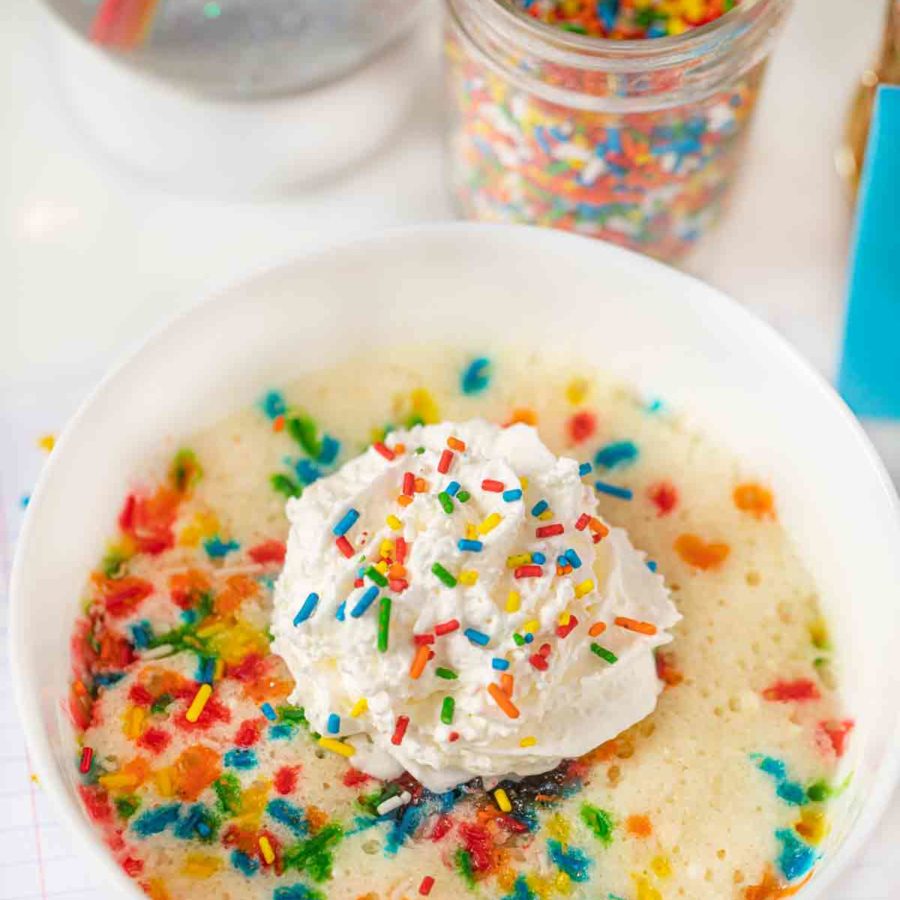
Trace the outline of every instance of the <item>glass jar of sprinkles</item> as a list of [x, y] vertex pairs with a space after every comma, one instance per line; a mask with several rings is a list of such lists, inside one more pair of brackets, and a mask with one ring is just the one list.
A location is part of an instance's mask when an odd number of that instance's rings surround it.
[[451, 108], [448, 138], [451, 187], [460, 214], [470, 219], [534, 224], [565, 229], [620, 244], [668, 261], [679, 258], [717, 218], [739, 164], [744, 138], [756, 101], [768, 51], [791, 0], [640, 0], [446, 0], [446, 76]]

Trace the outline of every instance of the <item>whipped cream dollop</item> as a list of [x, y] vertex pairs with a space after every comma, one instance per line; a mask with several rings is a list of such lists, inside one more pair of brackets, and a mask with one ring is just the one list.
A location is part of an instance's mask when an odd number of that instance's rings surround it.
[[285, 565], [275, 589], [274, 650], [283, 657], [297, 683], [290, 701], [302, 705], [323, 746], [350, 758], [352, 766], [386, 779], [406, 770], [432, 791], [443, 791], [478, 775], [488, 782], [540, 773], [593, 749], [651, 713], [661, 690], [652, 650], [671, 639], [667, 631], [679, 618], [663, 582], [621, 529], [610, 527], [599, 516], [594, 490], [582, 481], [577, 460], [554, 456], [531, 427], [519, 424], [504, 428], [477, 419], [466, 423], [420, 426], [391, 435], [287, 503], [290, 530]]

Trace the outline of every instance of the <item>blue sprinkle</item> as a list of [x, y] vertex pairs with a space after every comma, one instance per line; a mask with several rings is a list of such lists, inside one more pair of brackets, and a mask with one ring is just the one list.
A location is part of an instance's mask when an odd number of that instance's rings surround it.
[[207, 656], [201, 656], [197, 671], [196, 680], [201, 683], [213, 684], [216, 661], [215, 657]]
[[648, 569], [652, 572], [657, 572], [658, 566], [657, 562], [653, 560], [648, 560], [646, 564]]
[[318, 466], [314, 463], [307, 459], [299, 459], [294, 466], [295, 471], [299, 480], [303, 485], [307, 486], [312, 484], [320, 478], [322, 474]]
[[557, 555], [557, 559], [556, 561], [558, 566], [562, 566], [569, 565], [569, 560], [565, 554]]
[[273, 896], [273, 900], [321, 900], [321, 893], [303, 884], [298, 883], [294, 885], [277, 887], [274, 892]]
[[351, 611], [351, 617], [356, 618], [360, 618], [369, 608], [378, 596], [379, 591], [377, 587], [373, 585], [367, 588], [359, 599], [354, 607]]
[[271, 740], [285, 740], [293, 738], [295, 731], [295, 727], [290, 723], [280, 723], [271, 726], [268, 730], [268, 735]]
[[29, 504], [31, 499], [29, 494], [23, 494], [20, 499], [20, 505], [22, 509], [26, 509]]
[[503, 500], [507, 502], [512, 502], [520, 500], [523, 495], [523, 491], [519, 488], [515, 488], [504, 491], [502, 495]]
[[805, 788], [800, 784], [789, 779], [785, 762], [770, 756], [761, 756], [753, 753], [750, 758], [755, 761], [760, 770], [771, 777], [776, 782], [776, 794], [788, 804], [797, 806], [804, 805], [808, 800]]
[[595, 454], [595, 464], [599, 467], [606, 469], [612, 469], [627, 466], [637, 460], [639, 453], [637, 446], [631, 441], [620, 441], [607, 444]]
[[488, 635], [473, 628], [464, 629], [464, 635], [474, 644], [481, 646], [485, 646], [489, 643], [490, 639]]
[[775, 836], [783, 846], [778, 859], [778, 866], [785, 878], [789, 881], [795, 880], [807, 874], [814, 864], [816, 859], [816, 855], [813, 849], [798, 839], [795, 833], [789, 829], [780, 829], [775, 832]]
[[535, 900], [535, 895], [528, 885], [525, 876], [520, 874], [514, 883], [512, 892], [504, 896], [501, 900]]
[[125, 672], [108, 672], [104, 673], [97, 673], [93, 675], [93, 680], [96, 685], [103, 686], [107, 686], [114, 685], [124, 677]]
[[150, 622], [146, 620], [141, 621], [131, 625], [132, 642], [137, 649], [146, 649], [151, 643], [153, 636], [153, 631]]
[[784, 781], [776, 788], [776, 793], [779, 797], [790, 805], [801, 806], [808, 802], [808, 798], [806, 790], [804, 786], [796, 782], [788, 781]]
[[287, 409], [286, 403], [282, 394], [278, 391], [272, 390], [265, 395], [260, 403], [261, 408], [268, 419], [273, 420], [286, 413]]
[[532, 516], [538, 517], [545, 511], [549, 508], [549, 503], [544, 499], [539, 501], [532, 507], [531, 512]]
[[220, 559], [240, 548], [240, 543], [236, 541], [232, 540], [225, 542], [217, 535], [204, 541], [204, 547], [207, 554], [211, 559]]
[[461, 389], [464, 394], [469, 395], [480, 393], [486, 389], [490, 383], [490, 360], [484, 357], [480, 357], [472, 361], [463, 372], [461, 380]]
[[573, 882], [583, 882], [588, 880], [588, 871], [590, 864], [590, 860], [583, 851], [570, 845], [563, 846], [559, 841], [551, 839], [548, 843], [548, 851], [551, 861], [561, 870], [567, 874]]
[[344, 536], [359, 518], [359, 513], [356, 509], [350, 508], [332, 529], [332, 533], [337, 537]]
[[293, 619], [293, 626], [298, 626], [310, 618], [315, 610], [319, 600], [319, 595], [313, 591], [307, 597], [300, 609]]
[[305, 813], [303, 809], [282, 798], [275, 798], [268, 802], [266, 809], [268, 815], [273, 819], [286, 827], [297, 837], [305, 837], [309, 831], [309, 824]]
[[269, 702], [265, 702], [260, 707], [261, 711], [267, 720], [272, 721], [277, 721], [277, 715], [275, 711]]
[[183, 610], [180, 614], [180, 618], [187, 624], [194, 624], [197, 620], [197, 614], [196, 610], [192, 609]]
[[461, 487], [460, 483], [454, 480], [449, 483], [443, 491], [451, 497], [456, 496]]
[[249, 770], [257, 767], [258, 763], [257, 757], [255, 751], [251, 749], [239, 748], [235, 748], [226, 752], [223, 758], [226, 766], [240, 770]]
[[532, 552], [531, 557], [532, 563], [539, 565], [544, 565], [546, 562], [546, 556], [541, 552]]
[[589, 462], [584, 462], [579, 465], [579, 475], [582, 477], [589, 475], [593, 470], [593, 465]]
[[385, 843], [385, 851], [387, 855], [393, 856], [406, 841], [415, 831], [420, 823], [423, 816], [423, 808], [419, 805], [408, 804], [402, 814], [395, 822], [393, 826], [386, 836]]
[[658, 398], [654, 398], [645, 407], [647, 412], [652, 414], [660, 412], [664, 409], [664, 401]]
[[328, 717], [326, 726], [328, 734], [337, 734], [340, 732], [341, 722], [340, 716], [335, 713], [331, 713]]
[[183, 840], [193, 840], [198, 833], [202, 838], [208, 838], [212, 833], [211, 829], [206, 820], [207, 813], [202, 804], [196, 804], [188, 810], [186, 814], [176, 825], [173, 832], [176, 838]]
[[340, 451], [340, 442], [335, 438], [327, 434], [322, 436], [320, 451], [317, 460], [320, 464], [328, 466], [334, 463]]
[[573, 569], [577, 569], [582, 566], [582, 562], [578, 554], [573, 548], [569, 548], [566, 552], [565, 555], [569, 563]]
[[180, 810], [180, 804], [173, 803], [145, 811], [135, 819], [131, 827], [140, 837], [147, 837], [163, 832], [169, 825], [173, 825], [178, 821]]
[[483, 548], [483, 543], [477, 540], [461, 539], [458, 542], [458, 548], [461, 551], [476, 552], [482, 552]]
[[532, 643], [534, 639], [534, 635], [530, 632], [525, 634], [524, 639], [525, 643], [528, 644]]
[[230, 859], [232, 866], [244, 875], [249, 877], [255, 874], [260, 867], [260, 863], [256, 860], [239, 850], [235, 849], [231, 854]]
[[346, 615], [346, 601], [343, 601], [338, 607], [335, 614], [336, 619], [341, 622], [345, 621]]
[[625, 500], [632, 500], [633, 496], [632, 490], [614, 485], [598, 480], [595, 484], [595, 488], [598, 492], [602, 493]]
[[505, 671], [509, 668], [510, 664], [508, 660], [501, 658], [496, 657], [492, 659], [492, 668], [499, 671]]

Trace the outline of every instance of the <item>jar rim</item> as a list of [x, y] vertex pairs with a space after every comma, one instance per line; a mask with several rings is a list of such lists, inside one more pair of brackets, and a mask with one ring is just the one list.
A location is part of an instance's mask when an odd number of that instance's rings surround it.
[[484, 16], [484, 26], [513, 31], [506, 35], [521, 41], [521, 48], [534, 51], [553, 61], [590, 69], [592, 59], [595, 65], [611, 71], [632, 69], [635, 65], [652, 69], [666, 68], [715, 50], [721, 44], [749, 32], [769, 28], [778, 21], [790, 0], [744, 0], [715, 20], [675, 35], [667, 35], [655, 38], [617, 39], [589, 36], [565, 30], [528, 15], [510, 0], [446, 0], [452, 12], [458, 20], [463, 12], [459, 7], [467, 2], [478, 7], [478, 13]]

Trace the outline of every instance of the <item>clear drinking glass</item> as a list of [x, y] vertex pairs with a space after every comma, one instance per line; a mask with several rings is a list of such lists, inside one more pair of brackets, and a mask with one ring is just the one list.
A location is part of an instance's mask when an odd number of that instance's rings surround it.
[[715, 21], [680, 35], [642, 40], [615, 41], [575, 34], [535, 20], [506, 0], [445, 0], [446, 79], [451, 110], [448, 134], [449, 178], [458, 210], [466, 218], [557, 227], [608, 240], [668, 261], [682, 256], [718, 217], [740, 163], [741, 150], [756, 102], [766, 58], [791, 0], [747, 0]]

